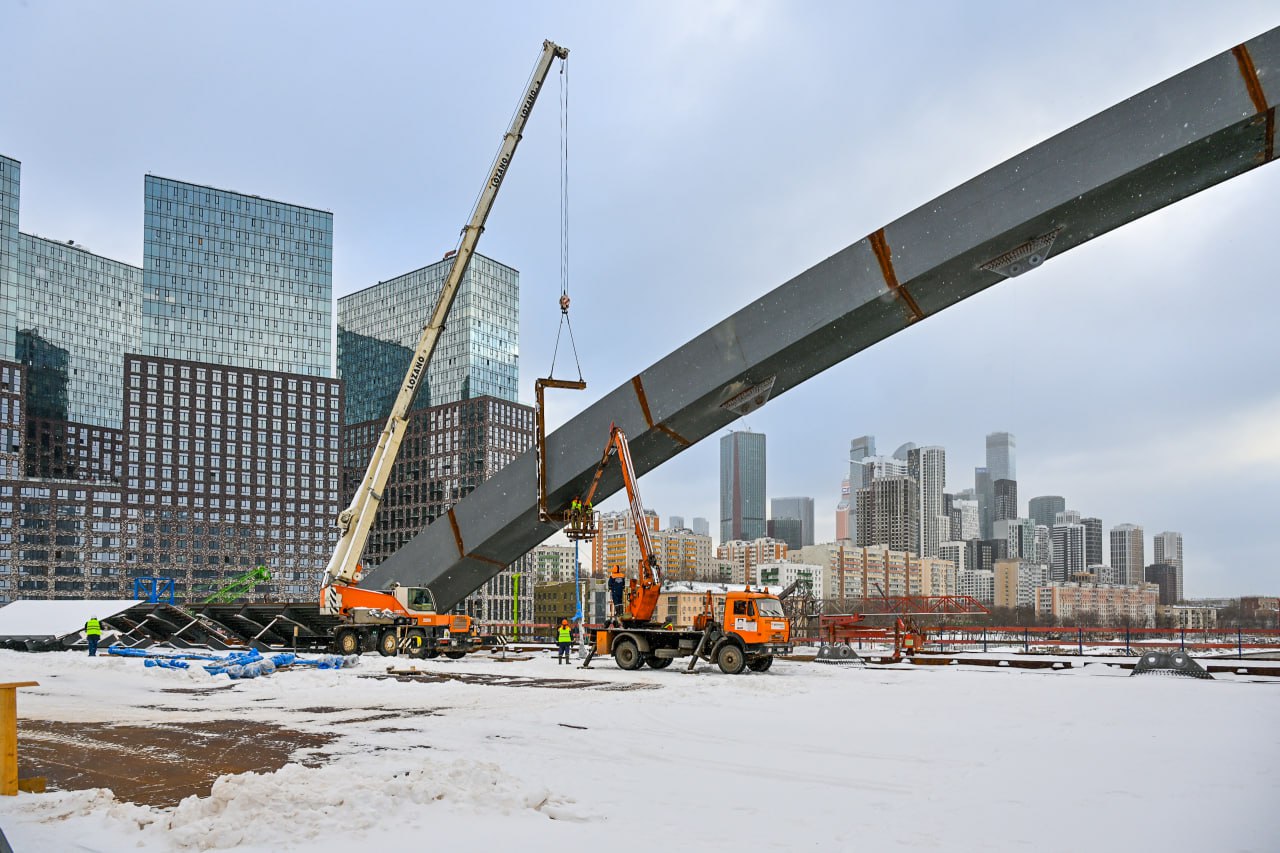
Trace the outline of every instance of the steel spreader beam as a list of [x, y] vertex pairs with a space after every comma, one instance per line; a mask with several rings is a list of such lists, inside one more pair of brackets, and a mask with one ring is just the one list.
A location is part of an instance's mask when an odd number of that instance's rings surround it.
[[[589, 407], [546, 438], [548, 505], [563, 506], [587, 485], [614, 422], [629, 435], [637, 474], [646, 473], [775, 396], [920, 320], [1102, 234], [1275, 158], [1276, 106], [1280, 98], [1280, 31], [1279, 27], [1189, 69], [1037, 145], [927, 203], [795, 277], [677, 349]], [[483, 484], [370, 573], [372, 585], [427, 585], [442, 609], [448, 609], [558, 530], [556, 525], [539, 522], [536, 452], [530, 450]], [[600, 500], [623, 487], [616, 468], [607, 473], [597, 492]]]

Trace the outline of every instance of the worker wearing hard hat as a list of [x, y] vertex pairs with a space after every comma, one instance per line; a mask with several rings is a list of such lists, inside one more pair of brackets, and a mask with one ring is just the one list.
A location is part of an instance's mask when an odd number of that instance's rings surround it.
[[626, 578], [624, 568], [619, 564], [615, 564], [611, 569], [608, 585], [615, 618], [622, 611]]
[[559, 664], [569, 664], [572, 639], [572, 632], [569, 623], [567, 619], [562, 619], [557, 633], [558, 655], [557, 660]]
[[90, 617], [87, 621], [84, 628], [88, 645], [88, 652], [89, 656], [95, 656], [102, 632], [100, 621], [95, 617]]

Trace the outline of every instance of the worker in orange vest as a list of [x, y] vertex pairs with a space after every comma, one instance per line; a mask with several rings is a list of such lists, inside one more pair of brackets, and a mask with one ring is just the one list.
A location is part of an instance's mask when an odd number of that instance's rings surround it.
[[625, 571], [621, 565], [615, 564], [611, 569], [608, 585], [615, 619], [622, 612], [625, 584]]

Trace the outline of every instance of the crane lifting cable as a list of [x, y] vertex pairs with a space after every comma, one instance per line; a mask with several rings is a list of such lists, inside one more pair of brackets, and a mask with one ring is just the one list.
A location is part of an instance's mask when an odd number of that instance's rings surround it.
[[561, 317], [557, 332], [548, 379], [553, 379], [558, 355], [558, 349], [563, 332], [567, 327], [569, 334], [569, 343], [572, 350], [580, 383], [583, 378], [569, 315], [571, 300], [568, 293], [569, 249], [568, 239], [569, 207], [569, 174], [568, 170], [569, 154], [568, 136], [569, 126], [569, 89], [568, 64], [567, 59], [560, 64], [560, 123], [561, 127], [560, 146], [560, 276], [561, 290], [558, 303], [561, 311]]
[[[568, 141], [569, 119], [568, 64], [565, 58], [560, 67], [561, 138], [560, 143], [560, 289], [559, 304], [561, 315], [548, 377], [535, 380], [535, 410], [539, 521], [568, 525], [567, 529], [577, 534], [577, 538], [586, 538], [594, 533], [594, 513], [584, 509], [576, 496], [568, 510], [563, 502], [554, 513], [548, 506], [547, 485], [546, 424], [544, 391], [547, 387], [571, 390], [583, 390], [587, 387], [583, 378], [569, 315], [571, 300], [568, 293], [569, 252], [568, 247], [569, 186], [568, 167]], [[578, 375], [578, 380], [561, 380], [553, 378], [561, 338], [566, 328]]]

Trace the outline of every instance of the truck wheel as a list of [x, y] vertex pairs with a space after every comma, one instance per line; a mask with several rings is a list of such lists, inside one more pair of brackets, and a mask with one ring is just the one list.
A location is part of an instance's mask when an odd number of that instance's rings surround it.
[[466, 653], [465, 651], [451, 650], [444, 653], [447, 658], [455, 660], [465, 657]]
[[746, 660], [743, 650], [732, 643], [727, 643], [720, 648], [717, 657], [717, 663], [722, 672], [729, 674], [740, 674], [745, 667]]
[[395, 629], [386, 629], [378, 636], [378, 651], [381, 656], [395, 656], [398, 651], [398, 637]]
[[662, 658], [652, 655], [646, 656], [646, 662], [651, 669], [661, 669], [665, 668], [671, 664], [673, 658]]
[[335, 633], [334, 646], [337, 653], [345, 656], [361, 654], [361, 642], [359, 632], [354, 629], [349, 628], [340, 629]]
[[616, 664], [623, 670], [635, 670], [641, 667], [644, 661], [635, 642], [629, 639], [624, 639], [615, 643], [613, 652]]
[[419, 659], [426, 657], [426, 635], [424, 631], [420, 629], [410, 629], [406, 634], [407, 653], [410, 658]]
[[774, 658], [771, 656], [759, 657], [748, 660], [747, 665], [750, 670], [754, 672], [764, 672], [769, 670], [772, 665]]

